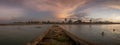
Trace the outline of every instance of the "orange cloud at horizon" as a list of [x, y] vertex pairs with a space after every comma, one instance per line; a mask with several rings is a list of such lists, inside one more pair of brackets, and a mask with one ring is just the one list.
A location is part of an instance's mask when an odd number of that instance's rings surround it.
[[69, 15], [61, 13], [62, 14], [58, 14], [58, 16], [56, 13], [55, 17], [58, 18], [68, 18], [69, 16]]
[[120, 5], [108, 5], [107, 7], [120, 10]]

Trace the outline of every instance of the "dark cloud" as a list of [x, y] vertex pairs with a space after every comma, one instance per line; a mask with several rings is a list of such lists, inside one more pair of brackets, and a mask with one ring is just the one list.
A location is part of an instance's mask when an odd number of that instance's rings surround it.
[[23, 5], [23, 1], [25, 0], [0, 0], [0, 5], [4, 5], [11, 6], [19, 6], [19, 7]]

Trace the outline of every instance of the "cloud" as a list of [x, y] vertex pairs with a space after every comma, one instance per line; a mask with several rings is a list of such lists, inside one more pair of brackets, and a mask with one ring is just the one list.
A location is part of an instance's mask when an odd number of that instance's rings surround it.
[[26, 0], [24, 5], [36, 10], [41, 11], [49, 11], [53, 12], [53, 15], [57, 18], [66, 18], [72, 15], [73, 13], [72, 12], [79, 7], [85, 4], [91, 0]]
[[5, 6], [0, 6], [0, 20], [10, 20], [15, 18], [20, 17], [24, 15], [25, 15], [24, 10], [20, 8], [11, 7]]
[[109, 8], [116, 9], [120, 10], [120, 5], [108, 5], [107, 7]]
[[19, 4], [19, 6], [23, 4], [21, 3], [25, 0], [0, 0], [0, 4], [11, 6], [18, 6]]
[[111, 14], [107, 20], [114, 22], [120, 22], [120, 19], [119, 21], [120, 17], [119, 13], [117, 14], [118, 13], [113, 13], [112, 16]]
[[[15, 19], [20, 19], [20, 18], [24, 20], [24, 18], [28, 17], [26, 18], [36, 19], [36, 17], [39, 21], [40, 18], [48, 19], [53, 18], [66, 18], [70, 17], [75, 18], [80, 18], [85, 16], [89, 16], [90, 15], [91, 17], [90, 13], [95, 13], [92, 15], [97, 14], [101, 14], [100, 11], [103, 12], [111, 10], [111, 11], [116, 12], [112, 10], [116, 9], [119, 10], [120, 10], [120, 0], [0, 0], [0, 20], [2, 19], [6, 19], [7, 20], [17, 18]], [[102, 15], [96, 15], [98, 16], [94, 15], [97, 17], [99, 17]], [[5, 5], [5, 7], [1, 6], [1, 5]], [[102, 10], [101, 9], [101, 8], [106, 8]], [[26, 8], [25, 10], [21, 8]], [[27, 12], [24, 11], [27, 10]], [[100, 12], [97, 12], [98, 11]]]
[[109, 0], [105, 1], [102, 5], [108, 8], [120, 10], [120, 0]]

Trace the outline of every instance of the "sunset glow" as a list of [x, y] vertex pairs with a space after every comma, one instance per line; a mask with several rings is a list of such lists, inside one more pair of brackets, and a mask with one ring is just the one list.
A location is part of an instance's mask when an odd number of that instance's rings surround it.
[[69, 16], [65, 15], [61, 14], [63, 15], [59, 14], [59, 15], [55, 17], [60, 18], [67, 18]]
[[[69, 17], [74, 18], [72, 17], [78, 18], [82, 18], [84, 20], [89, 20], [91, 18], [98, 19], [99, 17], [99, 20], [109, 21], [116, 22], [120, 22], [120, 4], [119, 6], [120, 2], [119, 4], [120, 1], [118, 0], [108, 0], [110, 1], [106, 0], [15, 0], [11, 1], [1, 1], [0, 6], [0, 12], [1, 10], [0, 17], [1, 19], [0, 20], [13, 20], [11, 19], [20, 20], [31, 19], [35, 20], [33, 19], [38, 20], [42, 19], [51, 20], [48, 18], [71, 18]], [[89, 19], [85, 19], [82, 17], [85, 17]], [[112, 15], [115, 14], [114, 16]], [[15, 2], [17, 3], [14, 3]], [[86, 14], [83, 14], [84, 13]]]

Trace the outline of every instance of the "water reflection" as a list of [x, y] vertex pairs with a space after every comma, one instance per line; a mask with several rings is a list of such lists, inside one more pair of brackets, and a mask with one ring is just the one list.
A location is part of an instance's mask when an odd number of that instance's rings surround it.
[[[81, 38], [89, 41], [90, 42], [97, 43], [95, 44], [102, 45], [120, 45], [120, 27], [119, 29], [120, 25], [118, 24], [119, 25], [115, 24], [113, 25], [64, 25], [65, 29], [69, 30], [68, 31]], [[115, 29], [115, 31], [112, 30]]]
[[26, 26], [28, 25], [24, 26], [23, 25], [21, 26], [0, 26], [0, 45], [22, 45], [26, 44], [26, 43], [31, 41], [33, 39], [38, 36], [45, 31], [46, 31], [49, 26], [50, 25], [42, 25], [42, 27], [40, 28], [34, 28], [40, 25], [30, 25]]

